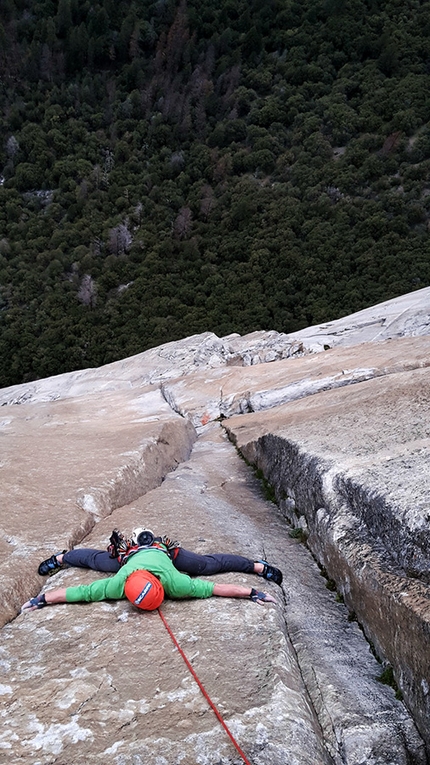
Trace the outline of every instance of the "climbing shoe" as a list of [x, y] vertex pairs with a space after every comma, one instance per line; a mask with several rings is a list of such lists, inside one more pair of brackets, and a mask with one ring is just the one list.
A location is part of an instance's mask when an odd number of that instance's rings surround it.
[[263, 573], [262, 571], [259, 576], [280, 586], [282, 584], [283, 576], [282, 572], [277, 568], [271, 565], [266, 561], [262, 560], [258, 561], [264, 565]]
[[63, 550], [62, 553], [58, 553], [53, 555], [49, 558], [45, 560], [39, 565], [38, 570], [38, 574], [42, 576], [46, 576], [47, 575], [51, 576], [63, 567], [63, 564], [58, 562], [57, 555], [62, 554], [64, 555], [68, 550]]

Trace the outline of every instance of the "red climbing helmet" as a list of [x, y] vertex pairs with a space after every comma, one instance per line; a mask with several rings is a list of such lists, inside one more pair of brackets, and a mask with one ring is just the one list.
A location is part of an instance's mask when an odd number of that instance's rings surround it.
[[158, 578], [148, 571], [139, 569], [131, 573], [125, 583], [125, 594], [128, 600], [134, 605], [143, 610], [155, 610], [160, 606], [164, 598], [164, 590], [162, 585]]

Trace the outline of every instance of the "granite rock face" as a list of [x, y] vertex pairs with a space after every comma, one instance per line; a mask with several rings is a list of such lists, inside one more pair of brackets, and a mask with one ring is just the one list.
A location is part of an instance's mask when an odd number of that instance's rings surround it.
[[280, 507], [290, 522], [308, 535], [307, 543], [334, 582], [346, 603], [355, 614], [378, 651], [395, 669], [395, 677], [425, 736], [430, 716], [428, 681], [430, 646], [430, 550], [429, 541], [430, 519], [430, 391], [428, 370], [420, 369], [370, 381], [338, 391], [325, 392], [274, 410], [229, 420], [225, 427], [245, 457], [260, 469], [275, 489]]
[[245, 368], [222, 368], [212, 371], [210, 375], [205, 371], [163, 382], [161, 388], [164, 396], [174, 410], [191, 420], [196, 427], [218, 418], [270, 409], [296, 399], [307, 398], [325, 390], [341, 388], [376, 378], [396, 375], [401, 372], [430, 366], [430, 335], [380, 342], [376, 348], [371, 344], [361, 344], [352, 347], [338, 348], [300, 358], [279, 361], [275, 363]]
[[189, 456], [196, 435], [191, 423], [172, 412], [157, 390], [140, 389], [132, 398], [128, 392], [104, 394], [103, 398], [90, 394], [79, 398], [3, 408], [0, 424], [2, 489], [2, 515], [0, 523], [2, 602], [0, 609], [0, 624], [14, 617], [24, 599], [39, 593], [41, 581], [36, 571], [42, 549], [49, 553], [71, 547], [82, 541], [98, 521], [161, 483], [165, 475]]
[[134, 388], [148, 384], [155, 385], [165, 380], [173, 379], [205, 369], [208, 377], [219, 367], [256, 365], [286, 358], [317, 353], [332, 347], [356, 345], [363, 342], [376, 342], [402, 337], [413, 337], [430, 334], [429, 300], [430, 287], [394, 299], [333, 322], [308, 328], [295, 333], [286, 334], [275, 332], [255, 332], [241, 337], [235, 333], [222, 339], [209, 332], [193, 336], [181, 341], [169, 343], [121, 361], [106, 365], [99, 369], [89, 369], [60, 375], [31, 383], [0, 389], [0, 405], [15, 403], [46, 401], [80, 396], [87, 392], [95, 393]]
[[[103, 574], [68, 568], [46, 581], [36, 574], [39, 561], [53, 552], [76, 545], [105, 548], [112, 529], [143, 525], [181, 540], [184, 547], [202, 553], [225, 551], [274, 562], [285, 574], [282, 588], [245, 574], [217, 574], [217, 581], [244, 583], [271, 591], [277, 603], [263, 607], [244, 600], [165, 601], [161, 611], [241, 749], [253, 765], [426, 765], [430, 750], [430, 662], [429, 439], [430, 289], [418, 291], [344, 319], [288, 336], [268, 331], [219, 339], [210, 333], [169, 344], [97, 370], [85, 370], [0, 391], [1, 492], [0, 536], [2, 583], [0, 666], [1, 715], [0, 763], [154, 765], [230, 765], [243, 761], [190, 674], [157, 612], [142, 614], [125, 601], [55, 606], [19, 615], [19, 605], [42, 589], [90, 582]], [[391, 666], [404, 703], [378, 678]]]

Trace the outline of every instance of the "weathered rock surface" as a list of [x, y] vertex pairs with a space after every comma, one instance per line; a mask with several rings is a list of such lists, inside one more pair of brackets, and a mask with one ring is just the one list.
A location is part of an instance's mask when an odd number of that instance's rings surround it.
[[308, 544], [337, 585], [346, 602], [355, 613], [378, 650], [395, 668], [395, 673], [407, 701], [417, 716], [424, 736], [430, 719], [430, 700], [428, 688], [430, 649], [430, 552], [429, 541], [430, 519], [430, 391], [428, 370], [420, 369], [379, 378], [337, 391], [327, 391], [267, 412], [231, 418], [225, 427], [246, 458], [261, 469], [276, 490], [280, 506], [291, 522], [309, 531]]
[[333, 347], [353, 345], [365, 342], [376, 342], [408, 336], [430, 335], [429, 287], [427, 287], [363, 310], [339, 320], [311, 327], [289, 335], [292, 341], [296, 339], [303, 343], [304, 347], [314, 352], [321, 350], [326, 346]]
[[212, 370], [229, 365], [249, 366], [322, 351], [330, 347], [356, 345], [362, 342], [373, 342], [395, 338], [430, 334], [430, 287], [391, 300], [330, 323], [307, 328], [296, 333], [256, 332], [243, 336], [234, 334], [221, 339], [209, 332], [187, 338], [181, 341], [166, 344], [121, 361], [112, 363], [98, 369], [88, 369], [64, 374], [25, 384], [0, 389], [0, 405], [53, 400], [79, 396], [90, 393], [129, 389], [149, 384], [158, 384], [163, 381], [194, 373], [200, 369]]
[[[20, 604], [41, 589], [93, 581], [97, 574], [69, 568], [45, 583], [35, 572], [40, 559], [71, 544], [105, 547], [113, 526], [128, 530], [141, 523], [181, 539], [185, 547], [201, 552], [232, 551], [254, 559], [269, 558], [284, 571], [283, 589], [264, 583], [277, 598], [277, 606], [260, 607], [248, 601], [217, 599], [163, 603], [163, 612], [200, 678], [252, 765], [426, 765], [429, 751], [429, 518], [429, 289], [407, 295], [342, 320], [291, 335], [268, 332], [219, 339], [210, 332], [163, 346], [96, 370], [86, 370], [0, 391], [0, 423], [2, 599], [0, 762], [67, 765], [102, 762], [117, 765], [229, 765], [243, 761], [197, 687], [158, 616], [135, 611], [127, 602], [57, 606], [17, 616]], [[258, 466], [277, 492], [278, 508], [262, 497], [260, 483], [226, 437], [224, 427], [249, 461]], [[389, 661], [409, 708], [396, 698], [393, 689], [377, 681]], [[220, 580], [264, 584], [256, 577], [229, 574]], [[305, 546], [289, 536], [292, 523], [309, 536]], [[363, 627], [383, 665], [376, 659], [359, 624]], [[327, 575], [336, 583], [338, 594], [327, 588]]]
[[[355, 622], [348, 622], [348, 612], [328, 590], [310, 553], [291, 539], [279, 513], [260, 494], [257, 480], [214, 425], [197, 442], [189, 461], [168, 476], [161, 486], [114, 513], [117, 525], [127, 529], [143, 518], [151, 528], [163, 526], [198, 551], [229, 549], [256, 559], [266, 556], [280, 564], [286, 575], [285, 590], [265, 584], [278, 598], [278, 607], [259, 607], [247, 601], [212, 600], [187, 603], [166, 603], [162, 610], [196, 672], [252, 763], [313, 765], [337, 763], [425, 762], [424, 750], [411, 719], [391, 689], [375, 681], [381, 670]], [[8, 762], [80, 762], [147, 763], [170, 762], [233, 763], [241, 760], [192, 680], [157, 615], [136, 613], [127, 602], [103, 604], [60, 606], [21, 616], [3, 629], [2, 663], [8, 666], [9, 682], [3, 686], [10, 723], [0, 736]], [[92, 580], [95, 574], [70, 570], [57, 574], [46, 587]], [[103, 545], [111, 527], [110, 518], [101, 520], [86, 540], [89, 547]], [[254, 578], [234, 575], [234, 581], [252, 582]], [[223, 581], [232, 581], [233, 575], [223, 575]]]
[[430, 335], [421, 337], [407, 338], [382, 342], [376, 347], [368, 343], [352, 347], [338, 348], [302, 358], [285, 360], [276, 363], [244, 368], [222, 368], [217, 370], [197, 372], [191, 377], [187, 376], [162, 383], [163, 395], [174, 410], [190, 419], [196, 427], [218, 418], [273, 408], [289, 401], [307, 397], [324, 390], [344, 387], [378, 377], [395, 375], [402, 371], [430, 366]]
[[87, 535], [97, 521], [161, 483], [165, 475], [188, 457], [196, 435], [191, 423], [172, 412], [156, 389], [139, 389], [137, 396], [126, 392], [106, 394], [102, 397], [90, 394], [76, 399], [3, 408], [0, 420], [1, 469], [2, 479], [2, 510], [0, 525], [2, 600], [0, 608], [0, 624], [4, 624], [16, 614], [23, 601], [39, 591], [41, 581], [36, 572], [42, 548], [49, 554], [77, 544]]

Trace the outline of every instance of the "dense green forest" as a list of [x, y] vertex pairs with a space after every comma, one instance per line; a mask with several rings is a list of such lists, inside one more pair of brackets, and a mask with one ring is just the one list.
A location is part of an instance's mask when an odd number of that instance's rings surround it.
[[267, 328], [287, 332], [340, 316], [430, 284], [430, 2], [408, 0], [0, 0], [0, 386], [4, 386], [116, 360], [171, 340], [209, 330], [221, 335]]

